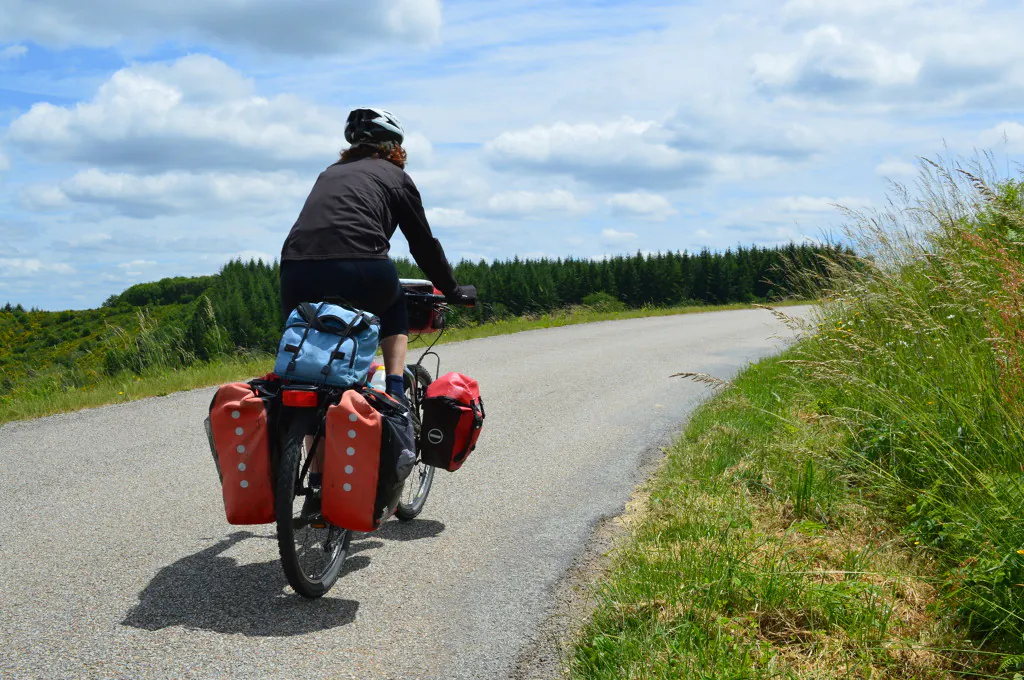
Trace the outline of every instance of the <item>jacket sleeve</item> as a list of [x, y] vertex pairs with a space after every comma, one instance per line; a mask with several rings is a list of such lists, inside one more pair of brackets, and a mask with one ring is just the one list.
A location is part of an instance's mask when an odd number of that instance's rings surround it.
[[438, 289], [447, 296], [453, 295], [458, 288], [452, 268], [439, 241], [433, 236], [424, 211], [420, 194], [411, 178], [405, 173], [402, 185], [398, 192], [398, 205], [397, 216], [399, 226], [407, 240], [414, 260]]

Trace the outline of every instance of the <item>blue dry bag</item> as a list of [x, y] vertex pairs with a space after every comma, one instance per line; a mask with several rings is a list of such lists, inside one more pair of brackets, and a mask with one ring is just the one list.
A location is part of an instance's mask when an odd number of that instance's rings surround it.
[[278, 350], [274, 371], [278, 375], [288, 380], [341, 387], [350, 387], [364, 382], [376, 352], [381, 324], [377, 317], [365, 312], [327, 303], [301, 303], [289, 316]]

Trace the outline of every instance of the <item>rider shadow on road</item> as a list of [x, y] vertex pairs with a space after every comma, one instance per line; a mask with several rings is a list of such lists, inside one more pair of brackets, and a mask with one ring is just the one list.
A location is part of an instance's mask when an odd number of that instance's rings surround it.
[[436, 537], [442, 533], [446, 527], [444, 523], [436, 520], [422, 519], [416, 519], [408, 522], [393, 520], [382, 523], [378, 530], [366, 536], [392, 541], [411, 541]]
[[139, 603], [129, 612], [121, 624], [150, 631], [178, 625], [188, 628], [258, 637], [301, 635], [346, 625], [354, 621], [359, 605], [356, 601], [326, 597], [312, 602], [287, 592], [279, 561], [239, 565], [236, 560], [221, 554], [247, 538], [262, 538], [248, 531], [234, 533], [216, 544], [161, 569], [139, 595]]
[[[161, 569], [140, 594], [138, 604], [130, 610], [122, 624], [128, 626], [152, 631], [174, 626], [259, 637], [281, 637], [305, 634], [347, 625], [354, 621], [359, 605], [358, 601], [326, 597], [311, 601], [285, 591], [285, 582], [279, 560], [241, 565], [233, 558], [222, 554], [242, 541], [251, 538], [265, 538], [247, 531], [239, 531], [209, 547]], [[365, 553], [384, 545], [383, 540], [408, 541], [436, 537], [444, 530], [445, 524], [432, 520], [415, 520], [411, 522], [388, 521], [375, 533], [358, 535], [351, 543], [342, 575], [368, 567], [372, 559]]]

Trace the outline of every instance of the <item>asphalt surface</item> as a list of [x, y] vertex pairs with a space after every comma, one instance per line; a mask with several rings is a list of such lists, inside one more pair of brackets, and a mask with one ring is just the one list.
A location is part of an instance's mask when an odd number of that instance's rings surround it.
[[544, 617], [554, 586], [585, 546], [592, 527], [603, 516], [619, 513], [639, 479], [637, 470], [645, 452], [667, 443], [709, 389], [668, 375], [682, 371], [700, 371], [727, 378], [748, 362], [775, 351], [791, 333], [766, 311], [752, 310], [598, 323], [470, 341], [441, 347], [442, 371], [459, 370], [481, 381], [488, 418], [477, 450], [459, 473], [439, 472], [422, 517], [408, 524], [390, 521], [376, 533], [355, 538], [344, 575], [324, 599], [310, 602], [293, 595], [278, 564], [273, 526], [231, 527], [224, 519], [219, 486], [201, 423], [214, 390], [205, 389], [0, 427], [0, 678], [247, 678], [488, 679], [505, 677]]

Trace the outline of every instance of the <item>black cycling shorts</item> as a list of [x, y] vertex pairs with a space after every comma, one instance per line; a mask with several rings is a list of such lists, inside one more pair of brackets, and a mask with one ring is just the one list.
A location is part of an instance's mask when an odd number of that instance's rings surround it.
[[331, 259], [327, 260], [285, 260], [280, 263], [281, 308], [285, 319], [300, 302], [314, 303], [326, 300], [343, 301], [350, 307], [367, 311], [381, 318], [381, 338], [402, 334], [408, 335], [408, 314], [396, 267], [390, 259]]

